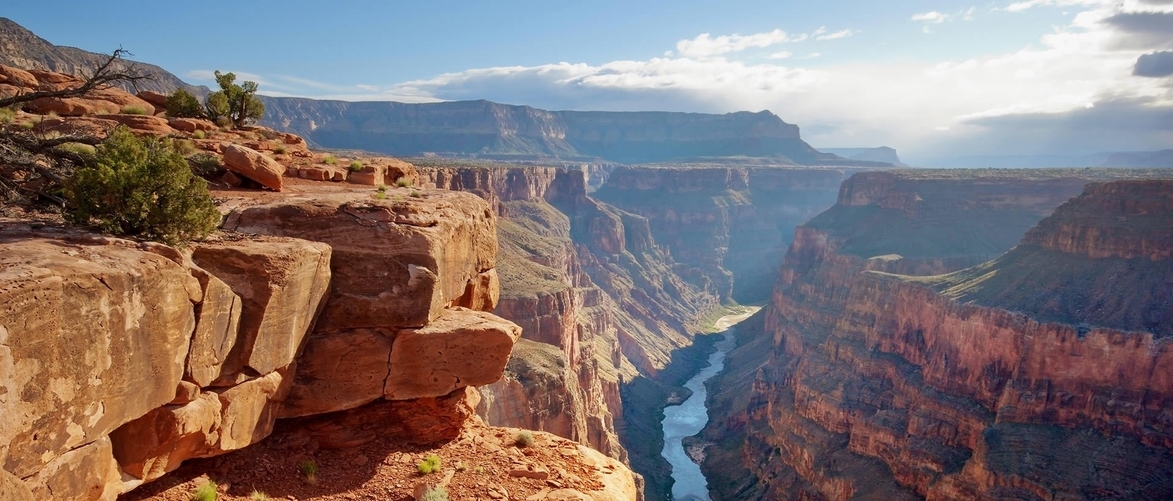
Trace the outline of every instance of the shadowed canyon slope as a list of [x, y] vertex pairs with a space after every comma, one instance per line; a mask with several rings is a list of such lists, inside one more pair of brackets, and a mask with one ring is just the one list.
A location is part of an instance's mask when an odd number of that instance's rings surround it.
[[[714, 417], [704, 436], [712, 442], [704, 468], [719, 499], [1013, 499], [1165, 497], [1173, 487], [1162, 472], [1173, 464], [1169, 450], [1169, 356], [1161, 332], [1170, 294], [1168, 257], [1171, 181], [1120, 181], [1082, 186], [1096, 176], [1147, 177], [1145, 172], [1027, 171], [1008, 176], [991, 171], [934, 172], [861, 173], [844, 183], [836, 206], [798, 228], [757, 333], [746, 327], [730, 357], [734, 368], [719, 376], [711, 401]], [[1074, 282], [1060, 271], [1068, 268], [1093, 272]]]
[[[479, 194], [498, 209], [499, 222], [501, 298], [496, 313], [523, 326], [523, 340], [518, 343], [503, 380], [483, 388], [482, 414], [492, 424], [535, 427], [586, 443], [621, 458], [614, 436], [621, 436], [635, 468], [646, 475], [648, 499], [664, 499], [667, 492], [667, 463], [660, 457], [659, 412], [672, 392], [705, 357], [704, 346], [690, 347], [703, 316], [715, 310], [720, 299], [728, 299], [736, 280], [753, 278], [752, 266], [780, 259], [783, 236], [794, 224], [832, 204], [845, 171], [833, 169], [729, 168], [618, 168], [598, 192], [623, 208], [587, 196], [584, 172], [542, 167], [463, 167], [440, 164], [419, 168], [423, 183]], [[686, 229], [703, 229], [703, 235], [693, 238]], [[737, 277], [720, 266], [731, 261]], [[683, 258], [703, 264], [682, 263]]]

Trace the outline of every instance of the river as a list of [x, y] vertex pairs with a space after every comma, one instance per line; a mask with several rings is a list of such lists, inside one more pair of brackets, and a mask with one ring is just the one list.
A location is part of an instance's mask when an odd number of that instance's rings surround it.
[[704, 383], [723, 369], [726, 353], [735, 346], [736, 340], [733, 334], [733, 326], [749, 317], [760, 308], [754, 307], [744, 312], [721, 317], [715, 325], [722, 330], [722, 339], [715, 343], [716, 350], [708, 359], [709, 364], [684, 384], [693, 394], [679, 405], [665, 408], [665, 417], [662, 422], [665, 444], [662, 456], [671, 464], [674, 483], [672, 489], [672, 499], [676, 501], [711, 501], [707, 486], [707, 482], [698, 465], [689, 457], [682, 443], [683, 438], [695, 435], [700, 432], [707, 423], [708, 417], [706, 404], [707, 392]]

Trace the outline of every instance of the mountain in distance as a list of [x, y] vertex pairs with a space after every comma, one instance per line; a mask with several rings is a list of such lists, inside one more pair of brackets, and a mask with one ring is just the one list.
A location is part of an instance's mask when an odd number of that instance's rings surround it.
[[1072, 168], [1105, 167], [1138, 168], [1173, 167], [1173, 149], [1147, 152], [1102, 152], [1086, 155], [980, 155], [962, 156], [939, 160], [931, 166], [935, 167], [958, 168], [1045, 168], [1049, 167]]
[[[866, 158], [850, 159], [818, 151], [801, 139], [798, 126], [787, 123], [770, 111], [726, 113], [548, 111], [526, 106], [509, 105], [482, 100], [417, 104], [390, 102], [354, 102], [262, 96], [267, 110], [260, 124], [300, 135], [318, 147], [361, 150], [397, 156], [435, 155], [500, 160], [560, 160], [629, 163], [752, 161], [766, 164], [889, 167], [893, 162]], [[0, 17], [0, 64], [83, 75], [109, 56], [76, 48], [53, 45], [11, 20]], [[147, 90], [168, 94], [181, 87], [198, 96], [206, 95], [209, 89], [190, 85], [158, 66], [138, 62], [139, 68], [154, 78], [129, 91]]]
[[[80, 76], [88, 76], [94, 68], [108, 59], [110, 54], [95, 53], [72, 47], [54, 45], [15, 22], [5, 17], [0, 17], [0, 64], [30, 70], [44, 70]], [[120, 87], [129, 92], [146, 91], [169, 93], [177, 89], [182, 88], [198, 96], [204, 96], [210, 91], [207, 87], [190, 85], [169, 72], [157, 66], [140, 62], [134, 62], [140, 70], [150, 76], [150, 80], [140, 82], [136, 88], [126, 84]], [[111, 52], [117, 47], [110, 47]]]
[[852, 160], [871, 161], [889, 163], [895, 166], [904, 167], [908, 166], [900, 160], [895, 149], [884, 146], [871, 148], [819, 148], [819, 151], [840, 156]]
[[548, 111], [527, 106], [509, 105], [484, 100], [416, 104], [392, 102], [352, 102], [283, 97], [263, 97], [267, 112], [262, 124], [295, 133], [320, 146], [343, 149], [356, 149], [401, 156], [437, 155], [494, 159], [527, 160], [539, 159], [600, 160], [623, 163], [645, 163], [699, 161], [736, 157], [764, 158], [782, 164], [886, 166], [890, 163], [851, 160], [817, 151], [801, 139], [798, 127], [767, 111], [720, 114], [655, 112]]

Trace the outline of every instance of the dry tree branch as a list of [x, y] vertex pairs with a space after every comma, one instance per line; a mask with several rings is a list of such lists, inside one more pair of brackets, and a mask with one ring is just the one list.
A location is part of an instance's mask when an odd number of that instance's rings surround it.
[[80, 86], [66, 89], [47, 91], [39, 91], [0, 98], [0, 107], [6, 107], [29, 102], [43, 98], [58, 98], [83, 97], [94, 91], [111, 87], [116, 82], [128, 82], [137, 89], [137, 84], [143, 81], [152, 80], [152, 76], [140, 70], [138, 66], [132, 62], [128, 63], [123, 57], [133, 55], [121, 47], [116, 50], [88, 76]]

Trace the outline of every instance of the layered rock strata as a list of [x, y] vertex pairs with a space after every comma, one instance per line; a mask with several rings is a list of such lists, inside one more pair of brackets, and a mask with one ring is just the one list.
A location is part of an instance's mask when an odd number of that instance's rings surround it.
[[786, 248], [792, 242], [793, 228], [834, 204], [839, 185], [853, 171], [840, 169], [704, 166], [675, 168], [619, 167], [613, 170], [607, 180], [593, 196], [601, 201], [646, 218], [654, 238], [683, 269], [679, 272], [697, 285], [714, 291], [725, 301], [757, 302], [767, 298]]
[[[1084, 301], [1115, 301], [1119, 277], [1092, 273], [1088, 289], [1078, 293], [1051, 267], [1024, 264], [1079, 263], [1083, 271], [1122, 266], [1151, 271], [1154, 283], [1169, 283], [1168, 270], [1152, 241], [1168, 234], [1170, 183], [1157, 181], [1116, 182], [1092, 186], [1029, 231], [1018, 246], [995, 261], [941, 276], [907, 277], [867, 269], [927, 274], [952, 271], [1002, 241], [993, 230], [1045, 211], [1046, 200], [1070, 196], [1057, 188], [1080, 180], [959, 181], [959, 190], [935, 189], [908, 175], [864, 174], [844, 184], [839, 204], [798, 230], [758, 337], [748, 336], [732, 355], [743, 367], [722, 375], [713, 408], [719, 415], [705, 433], [714, 443], [704, 467], [720, 498], [811, 499], [1005, 499], [1039, 499], [1169, 495], [1173, 482], [1159, 472], [1173, 461], [1168, 451], [1169, 360], [1162, 334], [1136, 322], [1164, 296], [1145, 289], [1122, 305], [1133, 314], [1104, 314]], [[923, 229], [886, 238], [870, 229], [881, 216], [897, 227]], [[936, 231], [951, 224], [972, 236], [950, 246], [950, 232]], [[921, 218], [949, 218], [953, 222], [911, 224]], [[1042, 303], [1018, 302], [1025, 297], [1050, 298]]]
[[[497, 298], [495, 218], [484, 201], [463, 193], [431, 192], [415, 201], [378, 201], [368, 194], [331, 192], [263, 203], [244, 199], [233, 202], [226, 224], [240, 236], [197, 244], [186, 250], [13, 223], [0, 230], [0, 297], [0, 385], [6, 422], [0, 428], [0, 462], [39, 498], [104, 500], [175, 470], [185, 459], [220, 455], [260, 441], [271, 433], [278, 417], [342, 412], [376, 400], [418, 402], [498, 380], [521, 329], [484, 311], [493, 308]], [[375, 344], [383, 349], [354, 350], [354, 339]], [[339, 350], [347, 351], [347, 367], [339, 367]]]

